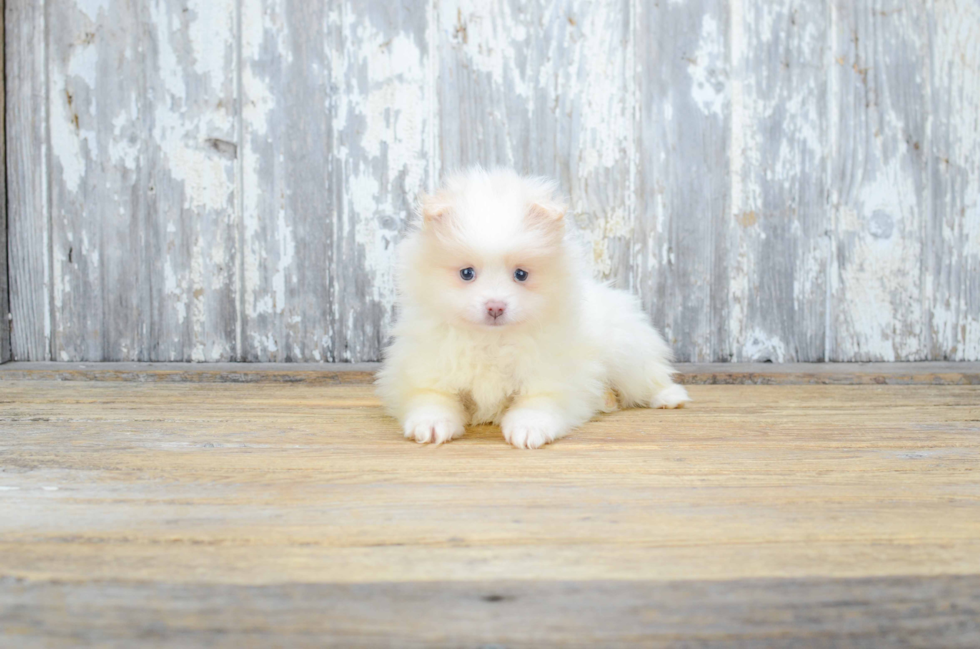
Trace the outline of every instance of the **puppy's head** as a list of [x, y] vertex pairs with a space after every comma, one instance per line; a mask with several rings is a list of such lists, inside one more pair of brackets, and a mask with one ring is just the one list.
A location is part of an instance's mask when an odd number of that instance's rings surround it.
[[475, 170], [451, 178], [438, 193], [421, 198], [422, 227], [416, 238], [413, 253], [405, 260], [406, 290], [414, 306], [446, 322], [481, 328], [512, 327], [544, 318], [558, 310], [568, 279], [566, 251], [563, 244], [565, 207], [555, 199], [553, 184], [537, 179], [521, 178], [512, 172]]

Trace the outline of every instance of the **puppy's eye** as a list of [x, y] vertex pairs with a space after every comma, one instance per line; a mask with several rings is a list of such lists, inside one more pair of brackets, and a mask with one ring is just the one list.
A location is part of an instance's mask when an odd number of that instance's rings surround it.
[[529, 273], [524, 270], [519, 268], [514, 272], [514, 277], [517, 281], [522, 282], [526, 281], [528, 279]]
[[460, 270], [459, 272], [460, 276], [463, 280], [468, 282], [473, 280], [476, 276], [475, 269], [471, 267], [467, 267]]

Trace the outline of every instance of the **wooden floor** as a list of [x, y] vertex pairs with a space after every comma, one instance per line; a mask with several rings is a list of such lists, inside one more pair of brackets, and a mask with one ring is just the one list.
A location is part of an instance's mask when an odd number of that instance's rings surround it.
[[463, 439], [438, 448], [406, 442], [364, 383], [59, 381], [21, 375], [0, 380], [0, 646], [393, 646], [643, 646], [980, 647], [980, 385], [691, 385], [691, 407], [678, 411], [632, 410], [603, 416], [562, 441], [535, 452], [512, 449], [493, 426], [469, 430]]

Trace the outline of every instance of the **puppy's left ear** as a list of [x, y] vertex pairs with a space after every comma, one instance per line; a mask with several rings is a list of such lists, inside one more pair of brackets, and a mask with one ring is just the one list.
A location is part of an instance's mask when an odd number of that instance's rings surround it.
[[531, 223], [535, 225], [547, 227], [561, 227], [567, 208], [565, 205], [557, 202], [535, 202], [530, 205], [527, 215], [527, 220]]

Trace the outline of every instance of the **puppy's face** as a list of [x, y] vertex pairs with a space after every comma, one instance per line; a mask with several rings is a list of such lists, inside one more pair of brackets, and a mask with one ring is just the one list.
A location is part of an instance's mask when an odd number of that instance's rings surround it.
[[560, 278], [556, 277], [555, 261], [545, 251], [519, 245], [502, 249], [489, 249], [471, 242], [439, 241], [429, 249], [432, 266], [430, 270], [429, 306], [447, 321], [485, 327], [502, 327], [524, 323], [541, 315], [548, 308], [553, 286]]
[[514, 327], [543, 318], [555, 310], [561, 299], [566, 275], [562, 242], [562, 208], [557, 205], [523, 201], [521, 196], [475, 196], [442, 194], [423, 200], [423, 226], [419, 248], [414, 256], [410, 290], [419, 307], [449, 323], [489, 329]]

